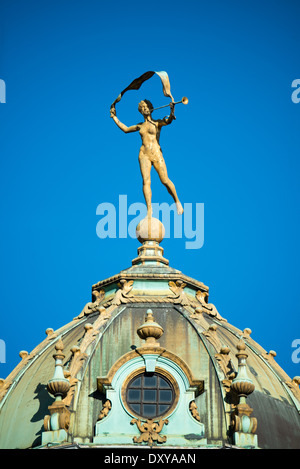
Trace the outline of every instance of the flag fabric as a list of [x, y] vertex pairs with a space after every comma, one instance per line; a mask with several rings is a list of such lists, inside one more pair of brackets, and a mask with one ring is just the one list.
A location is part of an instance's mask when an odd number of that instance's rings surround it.
[[115, 106], [115, 104], [119, 102], [126, 91], [131, 90], [138, 90], [145, 81], [149, 79], [155, 74], [157, 74], [160, 78], [162, 83], [164, 96], [172, 98], [171, 99], [173, 103], [174, 101], [172, 94], [171, 96], [170, 83], [169, 78], [167, 73], [164, 71], [157, 72], [153, 71], [148, 71], [139, 77], [133, 80], [118, 96], [111, 106], [111, 107]]

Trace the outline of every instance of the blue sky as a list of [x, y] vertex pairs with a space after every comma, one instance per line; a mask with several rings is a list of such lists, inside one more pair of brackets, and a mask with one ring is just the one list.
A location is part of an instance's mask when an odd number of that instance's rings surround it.
[[[205, 203], [204, 246], [197, 250], [186, 250], [184, 239], [166, 239], [162, 244], [170, 265], [210, 286], [210, 300], [230, 323], [242, 329], [251, 328], [253, 338], [267, 350], [276, 350], [278, 362], [292, 378], [300, 373], [300, 365], [292, 361], [292, 341], [300, 339], [299, 320], [300, 293], [299, 284], [299, 139], [300, 105], [291, 101], [291, 82], [299, 77], [300, 3], [295, 1], [199, 1], [132, 2], [76, 1], [34, 1], [2, 0], [0, 18], [0, 78], [6, 82], [6, 103], [0, 105], [1, 152], [0, 173], [1, 338], [6, 344], [6, 363], [0, 363], [0, 377], [5, 377], [19, 361], [19, 350], [30, 351], [44, 339], [47, 327], [57, 329], [79, 314], [90, 297], [91, 285], [130, 266], [139, 243], [132, 239], [98, 239], [96, 208], [103, 201], [118, 205], [119, 195], [127, 194], [128, 204], [144, 201], [138, 160], [139, 134], [123, 134], [109, 117], [109, 107], [121, 90], [147, 70], [165, 70], [169, 74], [172, 93], [176, 101], [187, 95], [190, 104], [176, 106], [177, 120], [162, 131], [161, 142], [170, 178], [174, 181], [182, 203]], [[148, 97], [156, 107], [168, 103], [162, 92], [159, 77], [154, 77], [138, 91], [128, 92], [117, 106], [118, 115], [128, 126], [141, 120], [136, 106], [141, 99]], [[154, 202], [173, 202], [153, 172], [152, 185]], [[168, 111], [161, 110], [154, 116], [163, 117]]]

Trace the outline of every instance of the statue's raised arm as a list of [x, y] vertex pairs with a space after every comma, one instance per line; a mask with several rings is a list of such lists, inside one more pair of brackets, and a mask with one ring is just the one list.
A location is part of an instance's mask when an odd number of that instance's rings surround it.
[[116, 115], [116, 110], [115, 106], [112, 106], [110, 109], [110, 116], [114, 121], [116, 124], [123, 132], [128, 133], [135, 132], [139, 130], [139, 125], [135, 125], [128, 127], [119, 120]]

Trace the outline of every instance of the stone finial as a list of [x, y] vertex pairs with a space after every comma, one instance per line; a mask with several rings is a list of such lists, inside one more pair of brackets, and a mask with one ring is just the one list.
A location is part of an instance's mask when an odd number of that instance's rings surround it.
[[69, 381], [64, 377], [63, 368], [63, 360], [65, 356], [63, 352], [64, 347], [63, 343], [61, 339], [59, 339], [55, 346], [56, 353], [52, 356], [55, 360], [55, 369], [53, 377], [47, 384], [47, 388], [50, 394], [54, 395], [57, 400], [61, 400], [67, 393], [70, 387]]
[[46, 334], [48, 339], [52, 340], [57, 337], [57, 333], [54, 333], [56, 332], [52, 329], [54, 328], [47, 328], [45, 332]]
[[19, 355], [22, 360], [26, 358], [28, 356], [28, 352], [23, 350], [19, 352]]
[[295, 376], [292, 380], [288, 381], [286, 381], [287, 386], [288, 386], [294, 395], [299, 401], [300, 403], [300, 391], [299, 387], [300, 383], [300, 376]]
[[44, 421], [44, 427], [45, 431], [42, 435], [42, 444], [53, 442], [61, 442], [67, 440], [67, 433], [70, 423], [70, 412], [62, 399], [66, 396], [70, 388], [70, 381], [64, 377], [63, 360], [65, 356], [63, 352], [64, 346], [60, 337], [55, 346], [55, 352], [53, 356], [55, 360], [55, 368], [53, 378], [48, 381], [47, 388], [48, 392], [54, 396], [55, 400], [52, 405], [48, 407], [50, 414], [45, 416]]
[[246, 397], [254, 391], [255, 387], [251, 380], [247, 375], [246, 362], [248, 355], [246, 351], [246, 345], [244, 341], [240, 340], [237, 345], [238, 353], [235, 355], [238, 359], [238, 373], [236, 377], [233, 381], [231, 385], [231, 389], [237, 393], [239, 397]]
[[253, 331], [249, 328], [245, 328], [243, 331], [243, 339], [248, 339], [250, 336], [252, 332]]
[[254, 391], [255, 387], [252, 381], [247, 374], [246, 362], [248, 357], [246, 350], [246, 344], [242, 339], [238, 342], [237, 347], [238, 352], [236, 356], [238, 359], [238, 372], [230, 387], [232, 391], [238, 395], [239, 401], [232, 414], [232, 423], [234, 444], [243, 447], [257, 447], [257, 436], [255, 433], [257, 426], [257, 419], [249, 416], [254, 412], [246, 402], [246, 397]]
[[164, 332], [163, 328], [157, 323], [155, 322], [153, 317], [153, 313], [151, 309], [148, 309], [146, 314], [145, 323], [137, 329], [137, 333], [140, 338], [144, 340], [145, 340], [145, 344], [142, 346], [152, 346], [159, 347], [159, 343], [157, 341], [162, 335]]
[[165, 235], [165, 229], [163, 225], [160, 220], [152, 217], [146, 217], [137, 225], [136, 230], [136, 236], [138, 240], [139, 240], [141, 244], [148, 241], [154, 241], [160, 243], [163, 239]]
[[163, 239], [165, 235], [165, 229], [162, 223], [158, 219], [151, 217], [146, 217], [137, 225], [136, 230], [136, 236], [139, 241], [142, 245], [138, 249], [138, 257], [132, 260], [132, 265], [144, 264], [150, 262], [152, 265], [154, 261], [158, 265], [163, 264], [168, 265], [169, 261], [163, 257], [164, 249], [159, 245]]

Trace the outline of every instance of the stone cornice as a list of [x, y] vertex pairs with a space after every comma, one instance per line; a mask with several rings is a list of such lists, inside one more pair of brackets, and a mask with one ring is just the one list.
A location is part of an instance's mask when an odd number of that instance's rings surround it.
[[203, 284], [203, 282], [198, 281], [187, 276], [178, 271], [177, 273], [172, 272], [152, 273], [144, 272], [146, 273], [141, 273], [127, 272], [123, 271], [118, 274], [101, 281], [100, 281], [92, 286], [92, 290], [99, 290], [99, 289], [112, 284], [118, 282], [122, 279], [129, 280], [139, 280], [139, 279], [152, 281], [155, 280], [180, 280], [186, 283], [188, 287], [200, 289], [204, 291], [209, 291], [209, 287]]

